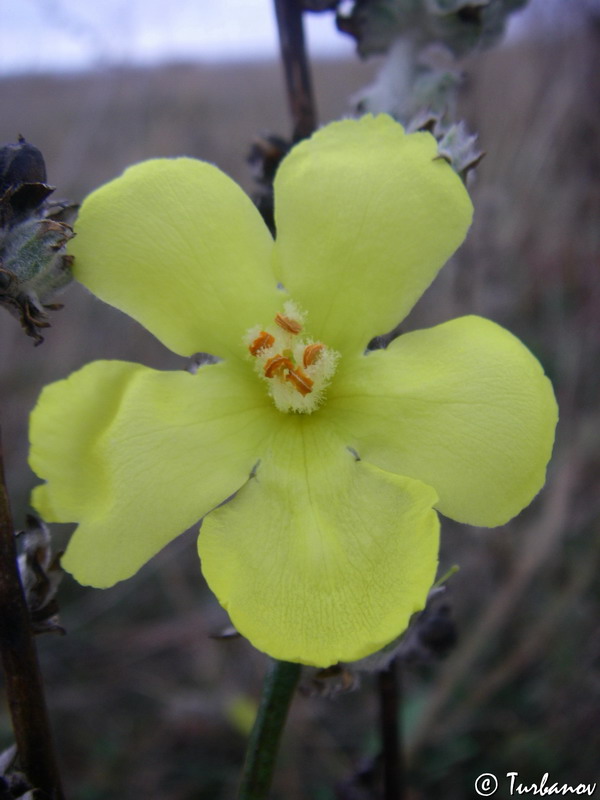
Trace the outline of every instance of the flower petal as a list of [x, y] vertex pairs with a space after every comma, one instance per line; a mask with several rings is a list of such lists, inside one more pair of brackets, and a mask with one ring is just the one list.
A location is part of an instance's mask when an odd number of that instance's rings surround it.
[[314, 335], [339, 351], [363, 350], [372, 336], [390, 331], [408, 312], [464, 238], [472, 217], [472, 205], [462, 182], [447, 163], [437, 157], [436, 139], [424, 132], [406, 135], [400, 125], [387, 115], [331, 123], [294, 148], [283, 161], [275, 178], [276, 244], [279, 278], [296, 302], [310, 312], [308, 322]]
[[546, 467], [551, 454], [558, 411], [552, 388], [538, 361], [517, 338], [489, 320], [471, 316], [398, 337], [388, 349], [354, 359], [337, 378], [323, 412], [338, 424], [360, 456], [388, 470], [421, 480], [434, 487], [440, 498], [436, 508], [456, 521], [492, 527], [507, 522], [528, 504], [544, 484]]
[[248, 328], [272, 317], [281, 304], [271, 265], [273, 240], [252, 202], [235, 183], [213, 165], [192, 158], [151, 160], [131, 167], [120, 177], [101, 187], [85, 199], [75, 227], [77, 235], [68, 249], [75, 257], [74, 276], [102, 299], [138, 320], [172, 350], [183, 355], [204, 351], [222, 356], [243, 351], [242, 336]]
[[272, 412], [252, 381], [245, 385], [242, 372], [226, 363], [202, 367], [195, 376], [185, 372], [160, 372], [126, 362], [94, 362], [66, 379], [46, 387], [32, 415], [30, 464], [36, 473], [49, 482], [34, 489], [33, 505], [47, 521], [80, 522], [61, 563], [82, 583], [106, 587], [133, 574], [162, 547], [239, 488], [246, 481], [256, 461], [259, 443], [269, 428], [266, 419]]
[[258, 467], [257, 473], [229, 503], [211, 512], [203, 522], [198, 544], [204, 575], [237, 629], [258, 648], [276, 658], [320, 666], [358, 659], [383, 647], [406, 629], [411, 614], [423, 607], [436, 572], [439, 522], [432, 508], [437, 494], [420, 482], [393, 475], [353, 457], [340, 440], [314, 418], [291, 417]]

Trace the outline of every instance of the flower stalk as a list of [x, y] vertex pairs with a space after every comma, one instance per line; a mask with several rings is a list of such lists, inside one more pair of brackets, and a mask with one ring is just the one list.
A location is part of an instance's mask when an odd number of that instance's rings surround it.
[[248, 744], [246, 758], [243, 768], [238, 800], [266, 800], [271, 783], [281, 737], [293, 695], [301, 673], [301, 664], [282, 661], [274, 661], [265, 678], [258, 714]]
[[406, 788], [404, 764], [402, 750], [402, 741], [399, 715], [401, 700], [401, 684], [398, 665], [396, 661], [392, 661], [388, 668], [378, 673], [378, 691], [380, 710], [381, 755], [383, 768], [383, 800], [403, 800], [406, 796]]
[[317, 116], [305, 44], [301, 4], [296, 0], [274, 0], [281, 54], [283, 63], [290, 111], [293, 122], [293, 142], [297, 142], [310, 136], [317, 127]]
[[5, 677], [6, 689], [21, 768], [34, 789], [41, 789], [50, 800], [64, 800], [60, 778], [55, 758], [41, 675], [34, 643], [30, 618], [18, 570], [13, 523], [4, 476], [1, 439], [0, 441], [0, 648]]

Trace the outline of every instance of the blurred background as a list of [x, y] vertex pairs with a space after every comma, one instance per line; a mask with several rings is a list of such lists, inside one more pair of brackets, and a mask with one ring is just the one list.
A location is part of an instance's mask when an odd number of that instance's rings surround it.
[[[534, 351], [554, 383], [562, 415], [546, 488], [528, 509], [504, 529], [480, 530], [443, 520], [441, 574], [454, 563], [461, 569], [450, 581], [448, 598], [459, 635], [456, 646], [444, 660], [402, 667], [404, 730], [413, 798], [474, 797], [473, 783], [478, 774], [518, 772], [523, 781], [539, 781], [545, 771], [554, 781], [572, 783], [600, 781], [600, 613], [598, 513], [600, 506], [600, 22], [598, 5], [584, 0], [540, 1], [514, 17], [500, 46], [465, 59], [461, 111], [486, 153], [472, 188], [477, 215], [468, 240], [408, 318], [405, 329], [431, 325], [465, 313], [480, 313], [511, 329]], [[290, 129], [270, 2], [163, 3], [117, 0], [99, 4], [60, 0], [0, 0], [0, 142], [15, 142], [19, 133], [42, 150], [56, 197], [77, 200], [133, 162], [155, 156], [191, 155], [216, 163], [250, 192], [255, 188], [246, 159], [253, 140], [266, 131], [289, 137]], [[52, 719], [68, 796], [80, 800], [132, 799], [218, 800], [232, 797], [267, 660], [243, 641], [212, 639], [228, 622], [202, 581], [197, 563], [194, 532], [186, 533], [132, 579], [107, 591], [84, 589], [66, 576], [60, 591], [61, 619], [68, 635], [38, 638]], [[97, 358], [121, 358], [179, 370], [185, 364], [135, 323], [74, 285], [61, 298], [66, 308], [54, 314], [43, 346], [35, 348], [14, 319], [0, 308], [0, 407], [8, 482], [17, 527], [24, 525], [29, 493], [36, 480], [27, 467], [27, 419], [42, 386]], [[326, 698], [307, 691], [294, 701], [272, 796], [289, 800], [364, 800], [378, 796], [367, 775], [378, 750], [377, 705], [371, 677], [354, 692]], [[319, 120], [327, 122], [351, 110], [349, 98], [376, 75], [378, 59], [359, 62], [350, 39], [336, 32], [331, 14], [306, 15]], [[5, 696], [0, 695], [0, 750], [13, 742]], [[71, 529], [54, 525], [56, 548], [63, 547]]]

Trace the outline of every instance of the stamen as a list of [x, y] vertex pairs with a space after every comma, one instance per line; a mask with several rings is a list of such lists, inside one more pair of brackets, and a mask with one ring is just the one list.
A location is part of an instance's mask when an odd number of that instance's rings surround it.
[[276, 324], [283, 329], [294, 335], [298, 334], [302, 329], [302, 325], [297, 321], [278, 312], [275, 318]]
[[291, 370], [293, 369], [293, 364], [290, 359], [278, 354], [267, 360], [264, 367], [264, 375], [268, 378], [272, 378], [275, 374], [280, 374], [284, 369]]
[[303, 363], [305, 367], [307, 367], [315, 363], [321, 354], [324, 349], [324, 345], [319, 343], [314, 343], [306, 347], [303, 354]]
[[290, 370], [287, 375], [286, 373], [285, 379], [293, 384], [296, 389], [304, 396], [305, 396], [311, 392], [314, 381], [309, 378], [299, 367]]
[[257, 338], [250, 344], [248, 349], [253, 356], [256, 356], [259, 351], [271, 347], [275, 341], [275, 337], [265, 331], [261, 331]]
[[285, 413], [311, 414], [321, 406], [325, 398], [325, 391], [330, 383], [340, 356], [325, 344], [303, 334], [306, 314], [291, 301], [286, 301], [281, 311], [272, 317], [273, 322], [263, 329], [259, 323], [248, 330], [244, 338], [244, 344], [248, 354], [247, 359], [253, 361], [254, 370], [267, 385], [269, 394], [278, 410]]

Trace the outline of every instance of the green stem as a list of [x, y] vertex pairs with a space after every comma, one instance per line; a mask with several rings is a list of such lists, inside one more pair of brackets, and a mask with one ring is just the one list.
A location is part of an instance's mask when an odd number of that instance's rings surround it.
[[266, 800], [271, 783], [282, 732], [293, 695], [301, 673], [301, 665], [283, 661], [274, 661], [265, 678], [258, 714], [249, 741], [237, 800]]

